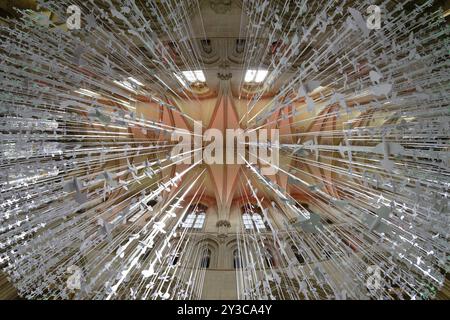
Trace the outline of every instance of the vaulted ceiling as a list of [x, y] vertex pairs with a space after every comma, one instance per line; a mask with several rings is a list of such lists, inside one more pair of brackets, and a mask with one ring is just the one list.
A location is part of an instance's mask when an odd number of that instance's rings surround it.
[[[346, 270], [363, 284], [360, 269], [377, 262], [388, 275], [402, 276], [406, 269], [415, 280], [402, 285], [402, 292], [409, 298], [419, 298], [427, 285], [442, 289], [448, 269], [449, 114], [448, 103], [448, 2], [385, 1], [380, 28], [371, 29], [365, 19], [368, 1], [272, 1], [256, 0], [154, 1], [72, 0], [81, 10], [81, 28], [69, 29], [67, 7], [58, 1], [14, 1], [21, 11], [14, 11], [11, 0], [1, 3], [0, 37], [1, 107], [1, 189], [2, 197], [0, 262], [20, 292], [31, 297], [67, 297], [67, 288], [59, 288], [54, 279], [37, 280], [40, 273], [53, 270], [53, 276], [63, 282], [68, 264], [90, 258], [91, 285], [78, 296], [85, 298], [113, 298], [117, 292], [129, 298], [128, 272], [142, 283], [136, 289], [142, 296], [166, 298], [161, 289], [153, 295], [147, 287], [157, 265], [161, 273], [174, 269], [161, 263], [160, 252], [170, 256], [168, 242], [179, 239], [180, 219], [192, 205], [201, 203], [216, 210], [217, 229], [211, 234], [223, 236], [222, 225], [231, 226], [231, 207], [251, 203], [264, 212], [270, 207], [291, 224], [269, 231], [285, 268], [291, 265], [277, 232], [287, 232], [304, 251], [313, 252], [323, 246], [332, 246], [358, 261], [357, 267], [349, 262]], [[273, 164], [276, 174], [261, 175], [262, 162], [238, 164], [177, 163], [170, 154], [175, 144], [170, 134], [185, 129], [194, 137], [195, 122], [201, 122], [204, 130], [217, 129], [224, 134], [226, 129], [279, 130], [280, 141], [271, 141], [270, 151], [279, 150], [279, 163]], [[332, 292], [350, 291], [351, 284], [331, 279]], [[155, 245], [160, 251], [144, 255], [145, 248]], [[263, 72], [260, 81], [248, 76], [252, 71]], [[245, 295], [261, 289], [263, 285], [245, 288]], [[234, 233], [246, 235], [239, 221]], [[310, 274], [322, 281], [316, 265]], [[58, 239], [59, 247], [45, 238], [51, 235]], [[340, 261], [329, 259], [339, 274]], [[274, 281], [272, 276], [261, 279], [264, 285]], [[36, 263], [41, 259], [46, 261], [41, 271]], [[25, 252], [32, 242], [38, 249]], [[145, 255], [145, 264], [136, 262]], [[387, 289], [384, 298], [393, 298]], [[317, 212], [307, 212], [308, 204]]]

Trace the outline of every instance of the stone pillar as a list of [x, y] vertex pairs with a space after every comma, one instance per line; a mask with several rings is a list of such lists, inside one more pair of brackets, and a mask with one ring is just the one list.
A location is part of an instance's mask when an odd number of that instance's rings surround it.
[[226, 259], [226, 249], [227, 251], [226, 245], [226, 241], [228, 237], [228, 233], [231, 226], [230, 222], [227, 220], [219, 220], [216, 225], [217, 227], [217, 232], [219, 243], [218, 261], [217, 266], [218, 269], [224, 269], [228, 267]]

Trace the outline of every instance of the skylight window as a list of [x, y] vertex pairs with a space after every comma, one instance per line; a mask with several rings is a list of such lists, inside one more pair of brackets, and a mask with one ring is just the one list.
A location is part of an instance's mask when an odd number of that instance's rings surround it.
[[196, 70], [194, 71], [184, 71], [182, 72], [186, 79], [191, 82], [204, 82], [206, 81], [205, 76], [202, 70]]
[[257, 70], [247, 70], [246, 74], [245, 75], [244, 81], [248, 83], [260, 83], [264, 81], [267, 76], [268, 72], [268, 70], [259, 69]]
[[196, 214], [192, 213], [190, 215], [189, 213], [182, 224], [182, 227], [187, 228], [192, 228], [192, 227], [194, 223], [196, 218]]
[[190, 84], [202, 82], [206, 82], [206, 79], [204, 74], [202, 70], [196, 70], [192, 71], [183, 71], [179, 74], [174, 74], [175, 76], [182, 85], [186, 87], [188, 82]]
[[255, 213], [251, 214], [247, 213], [244, 213], [242, 217], [243, 218], [244, 228], [248, 230], [253, 230], [256, 228], [258, 231], [267, 229], [260, 214]]
[[262, 215], [257, 214], [253, 214], [253, 217], [252, 217], [256, 227], [259, 230], [265, 230], [266, 228], [266, 227], [261, 216]]
[[205, 220], [206, 217], [204, 212], [203, 212], [196, 213], [191, 213], [187, 215], [183, 223], [182, 222], [182, 227], [185, 228], [202, 229], [204, 224]]
[[203, 225], [205, 221], [205, 215], [204, 213], [201, 213], [197, 214], [197, 217], [193, 226], [194, 229], [202, 229]]
[[245, 213], [244, 215], [243, 213], [243, 221], [245, 229], [249, 230], [253, 230], [254, 228], [252, 219], [250, 214]]

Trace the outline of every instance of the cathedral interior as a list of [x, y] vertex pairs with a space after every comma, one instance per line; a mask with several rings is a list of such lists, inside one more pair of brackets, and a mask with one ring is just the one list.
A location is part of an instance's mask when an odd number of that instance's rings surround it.
[[[0, 299], [124, 300], [424, 300], [449, 299], [450, 245], [450, 201], [449, 1], [425, 0], [73, 0], [0, 1]], [[230, 139], [228, 130], [238, 134]]]

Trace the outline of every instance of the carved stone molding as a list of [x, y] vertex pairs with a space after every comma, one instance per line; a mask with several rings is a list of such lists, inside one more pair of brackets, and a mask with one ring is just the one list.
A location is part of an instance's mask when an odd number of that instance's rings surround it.
[[288, 221], [290, 225], [291, 225], [295, 224], [298, 220], [297, 217], [295, 217], [288, 220]]
[[231, 226], [230, 222], [226, 220], [220, 220], [216, 223], [216, 227], [223, 227], [230, 228]]
[[221, 243], [221, 244], [225, 243], [225, 242], [228, 237], [228, 235], [226, 234], [218, 234], [217, 238], [218, 238], [219, 243]]
[[228, 236], [228, 230], [231, 226], [230, 222], [226, 220], [220, 220], [216, 223], [216, 227], [218, 228], [218, 236], [219, 242], [223, 243]]
[[220, 73], [220, 71], [217, 75], [220, 80], [230, 80], [232, 77], [232, 73]]

